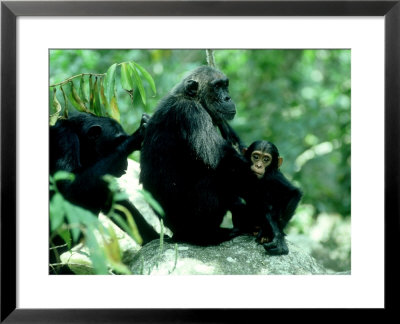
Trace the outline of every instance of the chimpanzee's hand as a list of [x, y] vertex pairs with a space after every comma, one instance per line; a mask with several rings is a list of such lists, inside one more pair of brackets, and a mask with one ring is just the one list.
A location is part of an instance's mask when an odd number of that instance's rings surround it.
[[146, 128], [147, 127], [147, 123], [148, 123], [151, 117], [151, 116], [145, 113], [143, 113], [142, 116], [140, 125], [141, 129], [142, 127]]
[[133, 137], [133, 135], [137, 136], [141, 138], [141, 141], [143, 141], [145, 133], [145, 131], [147, 127], [147, 125], [151, 117], [151, 116], [145, 113], [143, 113], [142, 116], [139, 128], [132, 134]]
[[[136, 132], [132, 135], [138, 136], [138, 141], [140, 138], [140, 142], [142, 142], [144, 138], [145, 133], [147, 126], [148, 123], [151, 117], [151, 116], [143, 112], [140, 125]], [[137, 148], [140, 149], [140, 148], [141, 147]], [[141, 143], [140, 144], [141, 146]]]
[[289, 252], [287, 245], [283, 236], [277, 236], [269, 243], [264, 243], [262, 244], [268, 254], [273, 255], [287, 255]]
[[145, 132], [148, 122], [150, 119], [150, 115], [144, 113], [142, 116], [140, 125], [138, 129], [130, 136], [128, 138], [122, 145], [121, 148], [123, 150], [128, 154], [141, 149], [141, 146], [144, 139]]

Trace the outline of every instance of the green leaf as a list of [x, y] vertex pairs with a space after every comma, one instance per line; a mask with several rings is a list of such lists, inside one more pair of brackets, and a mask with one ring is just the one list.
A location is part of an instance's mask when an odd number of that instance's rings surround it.
[[94, 267], [96, 274], [108, 274], [108, 268], [106, 262], [106, 257], [104, 251], [104, 250], [99, 244], [94, 233], [96, 229], [96, 227], [92, 225], [87, 228], [86, 242], [90, 252], [90, 258]]
[[52, 109], [53, 113], [51, 114], [50, 115], [50, 125], [52, 126], [56, 123], [58, 118], [61, 111], [61, 105], [57, 99], [56, 94], [57, 89], [55, 87], [53, 90]]
[[90, 112], [94, 112], [94, 90], [92, 76], [91, 74], [89, 77], [89, 108]]
[[131, 274], [131, 272], [127, 266], [123, 264], [122, 256], [123, 254], [120, 247], [117, 236], [113, 228], [109, 226], [108, 233], [110, 238], [107, 240], [103, 240], [104, 244], [104, 250], [111, 268], [119, 274]]
[[64, 208], [68, 222], [69, 225], [71, 230], [72, 238], [74, 242], [77, 242], [80, 236], [80, 232], [81, 232], [80, 228], [80, 224], [78, 215], [81, 209], [85, 212], [85, 210], [70, 203], [66, 200], [64, 203]]
[[133, 89], [133, 83], [131, 75], [132, 74], [132, 70], [130, 67], [129, 63], [122, 63], [121, 66], [121, 80], [122, 86], [125, 90], [130, 91], [134, 90]]
[[120, 201], [127, 200], [129, 199], [129, 195], [124, 191], [116, 191], [118, 192], [114, 192], [114, 201]]
[[93, 87], [94, 89], [94, 112], [97, 116], [101, 116], [103, 115], [102, 112], [100, 98], [98, 83], [98, 78], [96, 77]]
[[59, 229], [57, 232], [57, 233], [63, 240], [67, 245], [68, 249], [71, 249], [72, 247], [72, 242], [71, 235], [70, 231], [66, 228], [67, 229]]
[[80, 96], [82, 100], [85, 105], [89, 102], [86, 95], [85, 84], [84, 77], [83, 74], [80, 80], [79, 92], [79, 96]]
[[71, 80], [71, 82], [69, 82], [70, 86], [70, 93], [69, 97], [70, 101], [72, 104], [78, 111], [83, 112], [87, 112], [87, 110], [83, 102], [79, 96], [74, 86], [74, 84]]
[[119, 108], [117, 102], [117, 100], [116, 96], [113, 96], [110, 103], [111, 113], [111, 117], [113, 118], [119, 122], [120, 120], [120, 113]]
[[101, 79], [100, 88], [100, 94], [101, 102], [105, 110], [106, 116], [111, 116], [111, 111], [110, 106], [107, 99], [105, 95], [104, 83], [104, 79]]
[[130, 66], [132, 73], [134, 79], [139, 91], [143, 104], [146, 105], [146, 94], [143, 85], [142, 81], [136, 68], [134, 64], [130, 63]]
[[109, 190], [113, 193], [118, 192], [119, 190], [119, 185], [116, 178], [108, 174], [102, 176], [102, 178], [107, 184]]
[[118, 214], [114, 212], [109, 215], [109, 216], [115, 223], [123, 229], [126, 233], [133, 238], [134, 237], [133, 233], [131, 229], [123, 218]]
[[67, 180], [72, 181], [75, 179], [75, 175], [72, 173], [65, 171], [58, 171], [54, 174], [53, 178], [55, 182], [63, 180]]
[[139, 191], [144, 197], [144, 198], [155, 211], [162, 217], [165, 215], [163, 209], [156, 199], [154, 199], [150, 192], [149, 192], [145, 190], [139, 190]]
[[155, 95], [156, 93], [156, 88], [155, 83], [152, 77], [145, 68], [138, 64], [139, 63], [133, 62], [132, 62], [139, 71], [140, 71], [143, 76], [147, 81], [151, 87], [152, 90]]
[[119, 263], [111, 262], [111, 266], [114, 271], [115, 271], [119, 274], [126, 275], [131, 275], [132, 273], [126, 265], [125, 265], [121, 262]]
[[110, 225], [110, 227], [106, 229], [108, 230], [109, 238], [108, 240], [103, 240], [105, 253], [107, 256], [108, 260], [112, 262], [113, 263], [121, 263], [122, 261], [122, 253], [120, 247], [118, 243], [118, 239], [113, 228]]
[[64, 199], [60, 193], [55, 193], [50, 202], [50, 224], [51, 232], [53, 232], [63, 224], [64, 220], [65, 213], [64, 206]]
[[109, 103], [114, 95], [115, 90], [115, 86], [116, 70], [117, 64], [116, 63], [112, 65], [111, 65], [107, 71], [106, 74], [104, 81], [105, 93], [106, 98]]
[[63, 95], [65, 107], [64, 106], [64, 111], [63, 116], [64, 118], [68, 118], [68, 102], [67, 97], [64, 90], [62, 86], [60, 86], [60, 89]]
[[85, 234], [89, 231], [88, 227], [93, 226], [102, 227], [102, 226], [96, 215], [89, 211], [79, 206], [73, 204], [66, 200], [64, 200], [64, 207], [68, 222], [71, 228], [72, 236], [75, 243], [79, 238], [82, 226], [86, 228], [87, 230]]
[[124, 214], [129, 226], [129, 231], [127, 231], [132, 238], [140, 245], [144, 242], [141, 236], [138, 228], [131, 213], [127, 208], [120, 204], [114, 204], [114, 209], [118, 210]]

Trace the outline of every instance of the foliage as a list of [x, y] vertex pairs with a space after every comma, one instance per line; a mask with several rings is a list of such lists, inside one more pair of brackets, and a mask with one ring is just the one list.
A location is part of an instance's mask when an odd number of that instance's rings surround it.
[[[101, 74], [89, 73], [81, 73], [68, 78], [61, 82], [50, 85], [50, 92], [52, 97], [50, 111], [50, 125], [54, 125], [58, 118], [68, 118], [68, 113], [69, 105], [71, 105], [77, 110], [81, 112], [91, 113], [100, 116], [108, 116], [120, 122], [120, 112], [118, 106], [116, 83], [117, 75], [117, 67], [120, 67], [120, 80], [122, 87], [133, 98], [133, 90], [137, 89], [144, 105], [146, 105], [146, 93], [144, 89], [142, 78], [146, 79], [154, 93], [156, 93], [156, 89], [154, 81], [150, 74], [141, 66], [137, 63], [132, 61], [131, 62], [115, 63], [108, 68], [106, 73]], [[64, 106], [63, 110], [57, 95], [62, 96]], [[77, 80], [79, 77], [79, 90], [77, 90]]]
[[[53, 242], [56, 237], [61, 238], [65, 243], [69, 249], [80, 240], [83, 235], [90, 252], [90, 256], [94, 269], [97, 274], [108, 274], [110, 271], [122, 274], [130, 274], [130, 270], [122, 263], [122, 253], [115, 233], [111, 227], [104, 227], [96, 215], [85, 209], [71, 203], [65, 199], [58, 189], [57, 184], [60, 181], [73, 181], [74, 175], [64, 171], [58, 171], [54, 176], [50, 176], [50, 188], [52, 195], [50, 202], [50, 244], [53, 251], [57, 254], [57, 247]], [[109, 183], [109, 187], [113, 195], [112, 208], [107, 215], [111, 218], [127, 232], [138, 244], [142, 244], [142, 239], [131, 214], [128, 209], [118, 203], [119, 199], [123, 198], [116, 188], [115, 181], [112, 177], [105, 178]], [[58, 254], [58, 263], [49, 265], [57, 272], [57, 266], [60, 262]], [[116, 213], [117, 210], [123, 213], [127, 221]]]

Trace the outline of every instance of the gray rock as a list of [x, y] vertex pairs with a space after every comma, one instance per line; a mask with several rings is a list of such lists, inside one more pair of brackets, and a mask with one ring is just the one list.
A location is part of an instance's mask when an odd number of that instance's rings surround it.
[[164, 241], [161, 252], [160, 240], [155, 240], [144, 246], [134, 258], [130, 266], [131, 271], [135, 274], [184, 275], [205, 274], [224, 275], [257, 275], [255, 274], [266, 275], [276, 274], [283, 275], [298, 274], [302, 275], [309, 274], [327, 274], [326, 270], [320, 265], [310, 256], [295, 245], [288, 241], [288, 245], [290, 252], [288, 255], [280, 256], [269, 256], [261, 245], [256, 243], [254, 237], [248, 236], [241, 236], [217, 246], [202, 247], [183, 243], [176, 244]]

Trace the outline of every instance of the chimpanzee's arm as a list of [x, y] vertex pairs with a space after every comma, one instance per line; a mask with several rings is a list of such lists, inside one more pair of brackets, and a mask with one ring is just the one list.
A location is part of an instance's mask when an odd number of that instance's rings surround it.
[[227, 121], [223, 120], [219, 125], [219, 127], [222, 137], [230, 144], [241, 153], [242, 151], [245, 147], [237, 134], [233, 129], [228, 123]]
[[113, 175], [119, 177], [126, 171], [127, 163], [127, 157], [133, 152], [140, 149], [143, 141], [145, 130], [148, 121], [150, 117], [146, 114], [143, 114], [142, 118], [141, 123], [138, 129], [123, 142], [115, 148], [115, 151], [110, 154], [102, 159], [98, 160], [95, 164], [86, 168], [82, 170], [78, 170], [77, 175], [85, 180], [90, 179], [99, 179], [103, 176], [107, 174]]
[[286, 205], [286, 208], [282, 211], [280, 219], [278, 224], [280, 229], [283, 231], [287, 224], [293, 216], [298, 205], [301, 199], [302, 195], [301, 191], [298, 188], [292, 187], [287, 196], [288, 196], [288, 201]]
[[143, 115], [140, 128], [130, 136], [121, 144], [117, 147], [114, 152], [99, 160], [91, 166], [74, 170], [75, 178], [73, 182], [67, 181], [60, 181], [58, 184], [59, 189], [68, 200], [92, 211], [97, 214], [100, 210], [108, 211], [111, 206], [111, 194], [108, 188], [108, 184], [103, 179], [104, 175], [109, 174], [118, 177], [122, 176], [126, 170], [127, 166], [127, 157], [134, 151], [140, 149], [142, 143], [146, 125], [149, 118], [148, 115]]
[[302, 195], [301, 191], [296, 187], [279, 171], [274, 174], [273, 178], [273, 186], [274, 190], [273, 195], [273, 204], [276, 209], [279, 209], [279, 218], [276, 218], [279, 227], [282, 232], [290, 220], [293, 216], [298, 205], [301, 199]]
[[264, 223], [262, 227], [261, 231], [259, 235], [262, 236], [262, 234], [271, 229], [273, 238], [272, 242], [266, 243], [262, 243], [266, 251], [271, 255], [284, 255], [289, 253], [289, 251], [284, 237], [285, 235], [282, 230], [278, 224], [279, 218], [279, 210], [274, 210], [271, 205], [265, 216]]
[[149, 115], [144, 113], [142, 116], [140, 125], [138, 129], [124, 142], [117, 148], [122, 154], [126, 154], [127, 156], [133, 152], [141, 149], [141, 147], [144, 137], [147, 124], [150, 119]]

